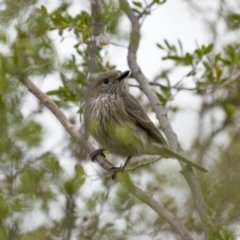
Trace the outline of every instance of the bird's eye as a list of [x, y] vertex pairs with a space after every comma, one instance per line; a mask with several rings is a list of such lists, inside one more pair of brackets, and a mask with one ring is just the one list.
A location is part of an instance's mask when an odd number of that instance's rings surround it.
[[109, 83], [109, 79], [105, 79], [103, 80], [104, 84], [108, 84]]

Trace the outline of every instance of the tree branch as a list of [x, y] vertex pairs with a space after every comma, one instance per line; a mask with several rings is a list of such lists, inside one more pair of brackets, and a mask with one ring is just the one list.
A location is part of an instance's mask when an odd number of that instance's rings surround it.
[[[120, 172], [117, 176], [117, 180], [133, 195], [140, 200], [146, 204], [151, 208], [161, 217], [173, 227], [179, 234], [183, 239], [188, 240], [193, 240], [193, 239], [185, 227], [179, 219], [173, 214], [166, 209], [159, 203], [155, 199], [148, 195], [142, 190], [133, 184], [130, 180], [126, 172], [122, 173]], [[81, 135], [75, 128], [67, 118], [60, 110], [56, 104], [44, 93], [36, 86], [29, 80], [20, 80], [28, 89], [35, 96], [52, 112], [61, 123], [66, 130], [74, 139], [79, 145], [89, 153], [95, 150], [89, 143], [85, 141]], [[110, 169], [114, 166], [109, 162], [102, 156], [98, 155], [95, 159], [98, 164], [109, 173], [112, 174]]]
[[[119, 0], [120, 7], [125, 13], [129, 19], [132, 27], [131, 32], [129, 47], [128, 58], [128, 63], [133, 76], [139, 83], [142, 90], [148, 98], [154, 110], [164, 132], [168, 139], [170, 147], [174, 150], [179, 152], [180, 154], [185, 155], [181, 148], [179, 144], [177, 136], [174, 132], [172, 128], [168, 119], [167, 114], [164, 108], [158, 99], [155, 93], [151, 88], [148, 80], [142, 72], [137, 62], [137, 53], [139, 45], [140, 39], [140, 27], [139, 20], [134, 14], [129, 5], [128, 1], [124, 0]], [[205, 235], [205, 239], [208, 239], [208, 234], [206, 222], [207, 216], [204, 199], [202, 194], [200, 186], [191, 168], [187, 168], [190, 170], [185, 169], [182, 173], [188, 184], [191, 190], [191, 193], [198, 213], [203, 225], [203, 230]], [[180, 165], [184, 168], [184, 164]]]

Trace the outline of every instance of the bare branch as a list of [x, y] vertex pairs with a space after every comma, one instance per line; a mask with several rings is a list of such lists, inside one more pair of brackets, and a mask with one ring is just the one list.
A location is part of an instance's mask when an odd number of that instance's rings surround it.
[[[196, 87], [194, 88], [178, 87], [174, 86], [166, 86], [159, 83], [151, 82], [149, 82], [149, 85], [154, 86], [158, 86], [162, 88], [169, 89], [175, 89], [179, 91], [181, 90], [190, 91], [195, 91], [199, 89], [199, 88]], [[141, 89], [141, 87], [139, 85], [129, 84], [130, 87], [137, 87]], [[202, 88], [201, 90], [203, 90]], [[204, 90], [206, 90], [205, 88]]]
[[[139, 83], [142, 90], [148, 98], [154, 110], [163, 130], [169, 141], [170, 147], [174, 150], [178, 151], [180, 154], [185, 155], [181, 148], [179, 144], [178, 139], [172, 128], [168, 119], [166, 111], [162, 105], [159, 101], [155, 93], [151, 88], [148, 80], [142, 72], [137, 62], [137, 53], [139, 45], [140, 39], [140, 27], [139, 20], [134, 14], [129, 5], [128, 1], [124, 0], [119, 0], [119, 4], [121, 8], [125, 13], [129, 19], [131, 23], [132, 27], [129, 46], [128, 59], [128, 63], [131, 70], [133, 76]], [[202, 194], [200, 186], [191, 168], [187, 168], [190, 170], [185, 170], [182, 172], [191, 190], [191, 193], [197, 210], [203, 225], [204, 235], [205, 233], [205, 239], [208, 239], [207, 224], [206, 226], [207, 213], [205, 207], [205, 203]], [[181, 165], [183, 168], [184, 166], [182, 163]]]
[[[153, 198], [145, 193], [144, 191], [140, 189], [131, 182], [126, 172], [122, 173], [120, 172], [117, 176], [117, 180], [133, 195], [140, 200], [145, 203], [157, 213], [161, 217], [173, 227], [179, 234], [183, 239], [189, 240], [193, 240], [193, 239], [185, 227], [179, 219], [175, 215], [171, 213]], [[45, 94], [36, 86], [29, 80], [20, 81], [27, 87], [29, 91], [33, 94], [53, 113], [63, 126], [66, 130], [74, 139], [79, 145], [89, 153], [95, 150], [89, 143], [85, 141], [81, 135], [74, 127], [64, 114], [60, 110], [56, 104]], [[99, 154], [95, 159], [98, 164], [109, 173], [112, 174], [111, 170], [110, 170], [113, 166], [108, 160]]]
[[117, 47], [125, 48], [128, 49], [128, 46], [127, 46], [117, 43], [110, 41], [107, 37], [106, 40], [107, 38], [107, 43]]

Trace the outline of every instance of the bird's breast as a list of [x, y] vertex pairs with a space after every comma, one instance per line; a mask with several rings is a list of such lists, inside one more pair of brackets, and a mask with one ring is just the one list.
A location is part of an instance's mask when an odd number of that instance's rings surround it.
[[144, 134], [141, 129], [137, 127], [135, 123], [129, 118], [127, 113], [124, 110], [124, 104], [121, 98], [119, 97], [109, 95], [105, 95], [97, 98], [90, 101], [86, 104], [86, 110], [85, 119], [87, 126], [88, 130], [93, 137], [98, 141], [101, 146], [105, 148], [112, 153], [118, 155], [122, 156], [137, 155], [141, 155], [141, 152], [146, 145], [146, 136], [141, 136]]
[[115, 127], [120, 126], [124, 126], [123, 116], [123, 112], [121, 111], [122, 105], [121, 101], [116, 96], [112, 95], [104, 95], [91, 100], [86, 105], [86, 114], [87, 112], [85, 119], [88, 129], [88, 130], [95, 139], [101, 144], [104, 142], [109, 141], [110, 135], [114, 135], [113, 134], [109, 134], [113, 131], [114, 125]]

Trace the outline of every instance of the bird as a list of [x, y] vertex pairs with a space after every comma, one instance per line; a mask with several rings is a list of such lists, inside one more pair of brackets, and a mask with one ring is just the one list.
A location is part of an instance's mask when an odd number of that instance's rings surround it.
[[86, 102], [84, 112], [84, 119], [87, 130], [98, 143], [101, 147], [90, 154], [92, 161], [99, 154], [104, 156], [104, 151], [106, 150], [113, 154], [123, 157], [127, 157], [125, 163], [119, 167], [112, 167], [113, 175], [114, 176], [120, 171], [124, 170], [132, 157], [146, 155], [158, 155], [165, 158], [175, 158], [185, 163], [189, 166], [193, 167], [203, 172], [208, 172], [206, 169], [189, 160], [170, 148], [165, 139], [158, 129], [153, 123], [137, 100], [130, 94], [126, 79], [130, 74], [129, 70], [122, 72], [118, 70], [108, 70], [97, 75], [93, 82], [89, 87], [86, 96]]

